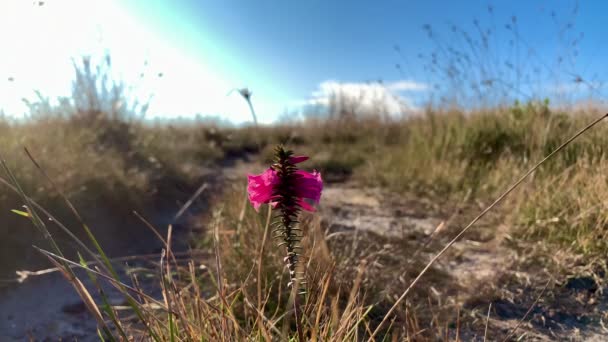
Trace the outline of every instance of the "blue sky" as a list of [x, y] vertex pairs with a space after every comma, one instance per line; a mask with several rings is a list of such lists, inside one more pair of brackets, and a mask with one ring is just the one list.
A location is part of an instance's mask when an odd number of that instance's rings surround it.
[[[70, 57], [86, 54], [100, 57], [107, 50], [112, 56], [116, 75], [134, 86], [134, 94], [141, 96], [154, 95], [149, 115], [165, 117], [191, 116], [197, 113], [221, 116], [234, 122], [243, 122], [249, 119], [246, 105], [236, 93], [226, 96], [232, 88], [250, 87], [261, 122], [272, 122], [287, 110], [296, 110], [305, 104], [326, 104], [329, 94], [338, 91], [355, 98], [363, 92], [371, 94], [368, 103], [384, 102], [391, 110], [415, 110], [431, 99], [456, 99], [469, 105], [491, 104], [494, 99], [526, 99], [532, 96], [584, 101], [591, 93], [597, 101], [604, 93], [602, 83], [608, 74], [603, 62], [607, 57], [605, 15], [608, 11], [608, 2], [586, 1], [579, 4], [573, 1], [283, 1], [231, 1], [46, 0], [42, 6], [30, 1], [9, 0], [0, 4], [0, 39], [4, 47], [0, 59], [0, 106], [11, 115], [23, 111], [20, 98], [31, 97], [35, 88], [50, 96], [67, 95], [70, 85]], [[459, 52], [468, 53], [472, 65], [454, 63]], [[469, 33], [477, 48], [471, 48], [460, 30]], [[477, 92], [471, 86], [483, 82], [492, 85]], [[481, 32], [491, 31], [484, 50]], [[163, 77], [138, 78], [143, 70], [148, 76], [162, 73]], [[432, 38], [424, 27], [431, 24]], [[433, 58], [438, 63], [433, 72]], [[383, 84], [371, 83], [382, 79]]]

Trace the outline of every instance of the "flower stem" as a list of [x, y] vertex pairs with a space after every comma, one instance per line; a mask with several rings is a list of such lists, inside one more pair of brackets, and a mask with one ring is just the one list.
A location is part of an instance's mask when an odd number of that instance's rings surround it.
[[299, 257], [297, 250], [299, 239], [295, 227], [300, 209], [297, 199], [294, 193], [295, 185], [295, 173], [297, 169], [290, 159], [293, 153], [280, 146], [276, 150], [276, 162], [273, 166], [280, 180], [280, 184], [275, 191], [274, 195], [277, 197], [277, 204], [276, 208], [280, 213], [278, 216], [281, 234], [286, 250], [286, 256], [284, 259], [287, 265], [290, 279], [289, 286], [291, 288], [294, 300], [294, 316], [295, 316], [298, 339], [301, 342], [305, 341], [302, 325], [301, 311], [299, 297], [299, 285], [296, 270]]

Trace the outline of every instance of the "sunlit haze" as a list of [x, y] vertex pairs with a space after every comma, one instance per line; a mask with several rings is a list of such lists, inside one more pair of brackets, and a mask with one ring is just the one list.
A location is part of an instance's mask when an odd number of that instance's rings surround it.
[[[329, 4], [321, 1], [287, 4], [269, 1], [250, 2], [222, 1], [178, 1], [174, 2], [146, 1], [59, 0], [37, 1], [9, 0], [0, 3], [0, 39], [3, 51], [0, 55], [0, 106], [8, 115], [19, 116], [28, 110], [21, 99], [35, 99], [35, 89], [51, 98], [69, 94], [73, 74], [72, 59], [87, 55], [100, 59], [107, 52], [111, 57], [114, 76], [130, 86], [134, 95], [144, 99], [152, 96], [149, 117], [192, 117], [196, 114], [215, 116], [237, 123], [249, 120], [248, 106], [233, 89], [247, 87], [252, 90], [254, 103], [261, 122], [272, 122], [285, 113], [297, 111], [304, 105], [326, 104], [331, 92], [339, 91], [356, 96], [365, 91], [365, 103], [383, 101], [388, 110], [395, 112], [419, 108], [438, 86], [445, 86], [445, 80], [430, 72], [419, 56], [437, 46], [424, 34], [423, 25], [433, 21], [435, 32], [448, 33], [453, 23], [469, 28], [478, 16], [480, 24], [500, 29], [512, 19], [512, 14], [525, 13], [518, 20], [522, 46], [510, 46], [515, 61], [532, 61], [541, 67], [528, 66], [535, 71], [534, 86], [522, 85], [518, 92], [542, 96], [551, 95], [556, 91], [571, 90], [583, 82], [574, 82], [577, 76], [593, 87], [596, 95], [601, 92], [606, 70], [598, 63], [606, 49], [595, 43], [602, 35], [598, 26], [579, 41], [580, 51], [564, 53], [564, 72], [556, 74], [554, 65], [544, 59], [559, 53], [556, 43], [568, 43], [568, 37], [547, 38], [563, 23], [552, 23], [549, 13], [556, 10], [566, 21], [575, 4], [539, 2], [523, 11], [524, 2], [492, 6], [480, 1], [463, 6], [436, 2], [411, 4], [395, 2], [371, 6], [348, 2]], [[568, 34], [574, 36], [598, 20], [601, 2], [581, 5], [578, 25], [583, 26]], [[497, 51], [505, 51], [509, 38], [493, 40]], [[504, 66], [503, 61], [497, 60], [493, 64]], [[548, 25], [532, 25], [537, 21]]]
[[[50, 1], [40, 6], [27, 1], [15, 1], [3, 2], [1, 6], [0, 35], [5, 53], [0, 54], [0, 100], [7, 114], [19, 114], [27, 110], [20, 99], [34, 97], [34, 89], [40, 90], [45, 96], [69, 95], [73, 73], [72, 59], [86, 54], [99, 58], [107, 52], [112, 56], [112, 67], [118, 77], [131, 86], [136, 94], [144, 98], [153, 95], [149, 112], [153, 115], [168, 117], [175, 116], [191, 116], [196, 113], [206, 113], [220, 116], [233, 121], [241, 121], [247, 109], [245, 103], [236, 96], [226, 96], [232, 88], [245, 86], [246, 82], [223, 73], [214, 65], [200, 56], [191, 56], [175, 42], [159, 34], [116, 2], [88, 1]], [[281, 110], [280, 105], [270, 102], [261, 94], [257, 95], [261, 112], [276, 112]]]

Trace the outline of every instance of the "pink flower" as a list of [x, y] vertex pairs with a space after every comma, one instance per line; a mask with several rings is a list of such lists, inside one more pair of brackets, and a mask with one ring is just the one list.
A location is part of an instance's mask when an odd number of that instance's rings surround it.
[[269, 203], [273, 195], [273, 188], [280, 183], [276, 171], [270, 168], [260, 175], [248, 175], [248, 195], [249, 199], [257, 212], [262, 203]]
[[[268, 203], [274, 206], [281, 201], [281, 195], [277, 195], [277, 190], [282, 181], [277, 172], [271, 168], [259, 175], [248, 175], [248, 195], [249, 199], [257, 212], [261, 204]], [[320, 173], [316, 171], [310, 173], [302, 170], [298, 170], [286, 181], [293, 182], [293, 194], [299, 207], [307, 211], [314, 211], [315, 209], [308, 203], [304, 200], [310, 200], [315, 203], [319, 203], [323, 186], [322, 178]], [[309, 157], [297, 156], [290, 159], [291, 164], [302, 162]]]

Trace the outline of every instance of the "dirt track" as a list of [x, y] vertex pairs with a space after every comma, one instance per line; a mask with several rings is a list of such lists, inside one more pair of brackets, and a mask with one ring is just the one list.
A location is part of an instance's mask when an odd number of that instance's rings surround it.
[[[592, 277], [581, 277], [565, 279], [554, 278], [536, 305], [532, 305], [541, 292], [549, 277], [542, 265], [524, 260], [518, 251], [525, 249], [525, 242], [517, 245], [509, 241], [508, 228], [496, 220], [490, 219], [462, 238], [437, 263], [418, 285], [417, 296], [427, 296], [430, 300], [442, 303], [452, 317], [447, 323], [455, 325], [457, 312], [461, 315], [459, 339], [482, 341], [486, 320], [488, 323], [488, 340], [501, 340], [512, 330], [531, 307], [531, 311], [526, 320], [517, 330], [516, 336], [526, 341], [608, 341], [608, 330], [604, 327], [601, 319], [608, 300]], [[363, 257], [370, 257], [369, 276], [386, 287], [386, 294], [393, 299], [405, 289], [416, 272], [410, 274], [410, 278], [404, 277], [409, 271], [407, 265], [412, 261], [424, 265], [455, 235], [465, 222], [461, 207], [444, 214], [431, 204], [419, 199], [405, 199], [378, 189], [364, 189], [354, 185], [338, 184], [325, 188], [320, 213], [329, 239], [340, 239], [340, 249], [358, 249], [357, 253], [342, 250], [343, 254], [357, 255], [356, 263]], [[467, 216], [478, 214], [480, 208], [468, 207], [464, 211], [474, 211]], [[488, 321], [487, 313], [490, 303], [492, 307]], [[455, 328], [449, 334], [455, 339]]]

